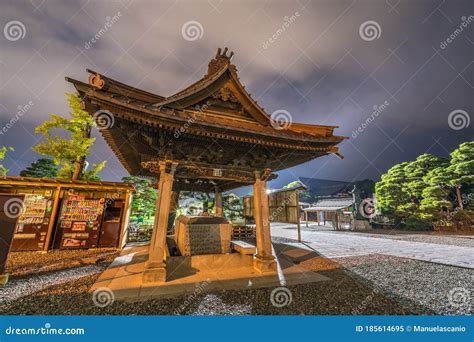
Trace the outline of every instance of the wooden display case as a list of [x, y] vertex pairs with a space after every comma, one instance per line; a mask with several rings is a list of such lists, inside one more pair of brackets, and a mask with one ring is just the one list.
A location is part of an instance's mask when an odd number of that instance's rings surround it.
[[88, 248], [94, 248], [98, 247], [99, 233], [101, 226], [103, 211], [104, 213], [105, 198], [95, 199], [87, 199], [83, 196], [79, 195], [64, 197], [56, 229], [59, 237], [59, 249], [65, 249]]
[[13, 251], [36, 250], [42, 250], [46, 251], [52, 248], [70, 249], [79, 248], [113, 247], [121, 249], [126, 240], [132, 195], [134, 189], [131, 184], [115, 182], [75, 181], [41, 178], [6, 176], [0, 176], [0, 192], [10, 196], [20, 195], [25, 197], [24, 209], [16, 226], [12, 249]]
[[24, 194], [23, 211], [19, 218], [16, 226], [14, 238], [12, 244], [11, 251], [28, 250], [43, 250], [45, 243], [52, 210], [53, 202], [51, 198], [51, 192], [45, 195], [39, 194]]

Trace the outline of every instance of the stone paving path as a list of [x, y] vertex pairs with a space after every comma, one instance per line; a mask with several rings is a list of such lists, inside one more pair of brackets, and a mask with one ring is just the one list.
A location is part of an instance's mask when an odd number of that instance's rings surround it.
[[[470, 247], [456, 246], [447, 244], [406, 241], [386, 238], [382, 235], [376, 237], [370, 236], [362, 236], [362, 234], [354, 234], [346, 232], [324, 231], [311, 231], [305, 228], [302, 232], [302, 240], [305, 242], [319, 253], [329, 258], [333, 258], [362, 255], [378, 254], [409, 258], [419, 260], [443, 264], [470, 268], [474, 268], [474, 248]], [[272, 236], [293, 239], [297, 239], [297, 230], [295, 225], [272, 223], [271, 228]]]

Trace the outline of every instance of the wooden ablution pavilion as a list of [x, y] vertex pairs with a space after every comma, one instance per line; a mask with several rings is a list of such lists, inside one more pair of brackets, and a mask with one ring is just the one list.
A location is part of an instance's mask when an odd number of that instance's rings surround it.
[[153, 233], [148, 252], [148, 258], [143, 275], [143, 283], [162, 283], [168, 281], [167, 276], [173, 263], [168, 246], [167, 226], [173, 194], [182, 191], [216, 193], [216, 216], [222, 216], [222, 192], [247, 185], [253, 185], [256, 240], [256, 255], [251, 255], [253, 268], [259, 272], [275, 272], [275, 257], [272, 250], [267, 193], [267, 181], [276, 178], [275, 172], [330, 154], [339, 155], [337, 146], [345, 137], [334, 135], [333, 131], [338, 126], [329, 126], [294, 123], [281, 126], [252, 98], [240, 81], [236, 67], [231, 61], [233, 54], [226, 49], [218, 49], [216, 56], [209, 62], [207, 74], [203, 78], [174, 95], [165, 97], [132, 87], [91, 70], [88, 84], [66, 77], [75, 87], [83, 99], [84, 109], [94, 116], [101, 134], [130, 175], [151, 177], [157, 181], [158, 196]]

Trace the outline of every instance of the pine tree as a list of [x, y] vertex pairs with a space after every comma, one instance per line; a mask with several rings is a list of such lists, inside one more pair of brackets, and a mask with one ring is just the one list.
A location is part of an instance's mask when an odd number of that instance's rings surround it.
[[[307, 202], [311, 202], [313, 199], [311, 193], [307, 190], [301, 190], [303, 191], [299, 191], [299, 199], [302, 201]], [[291, 188], [300, 186], [304, 187], [304, 184], [298, 180], [294, 181], [289, 183], [285, 186], [282, 188]]]
[[462, 194], [472, 194], [474, 186], [474, 141], [463, 143], [455, 150], [451, 153], [451, 160], [448, 169], [452, 176], [450, 183], [456, 190], [456, 195], [457, 205], [461, 211], [464, 209], [464, 202], [469, 202], [469, 200], [463, 199]]
[[423, 189], [422, 194], [423, 199], [421, 200], [419, 208], [421, 218], [431, 222], [435, 222], [441, 220], [441, 212], [450, 210], [454, 207], [452, 203], [453, 197], [453, 193], [449, 184], [451, 177], [447, 167], [450, 163], [446, 161], [443, 165], [433, 169], [426, 174], [423, 178], [423, 180], [427, 186]]
[[186, 191], [182, 191], [180, 194], [182, 199], [188, 198], [192, 198], [196, 200], [197, 201], [201, 202], [202, 206], [202, 211], [203, 213], [207, 213], [212, 210], [212, 206], [210, 209], [210, 204], [212, 204], [212, 198], [209, 193], [200, 192]]
[[403, 190], [409, 197], [410, 201], [398, 207], [399, 212], [402, 212], [404, 217], [419, 216], [418, 208], [423, 197], [421, 196], [428, 185], [424, 178], [429, 172], [436, 168], [447, 164], [447, 160], [430, 154], [423, 154], [416, 158], [416, 160], [407, 164], [404, 168], [404, 173], [407, 180], [402, 184]]
[[223, 206], [224, 216], [228, 219], [232, 221], [234, 221], [238, 219], [243, 219], [242, 212], [243, 214], [243, 200], [239, 197], [233, 193], [230, 193], [223, 195]]
[[405, 225], [420, 228], [428, 223], [432, 224], [449, 216], [450, 225], [461, 227], [470, 227], [474, 208], [473, 192], [474, 188], [474, 142], [470, 141], [462, 144], [452, 152], [450, 160], [429, 154], [424, 154], [418, 157], [415, 161], [402, 163], [394, 166], [385, 174], [381, 176], [381, 181], [376, 184], [377, 209], [380, 213], [403, 221]]
[[400, 216], [399, 209], [401, 207], [409, 202], [409, 195], [407, 194], [403, 185], [406, 182], [405, 167], [410, 163], [404, 162], [394, 166], [388, 170], [386, 174], [382, 175], [380, 182], [376, 183], [375, 187], [376, 197], [376, 203], [377, 209], [381, 214], [395, 217]]
[[154, 214], [155, 210], [157, 194], [151, 185], [150, 181], [146, 179], [135, 176], [127, 176], [122, 178], [123, 183], [124, 182], [133, 184], [135, 191], [132, 201], [132, 211], [135, 215], [140, 216], [145, 216], [149, 217], [150, 215]]
[[41, 158], [34, 162], [28, 167], [20, 172], [20, 176], [26, 177], [45, 178], [56, 178], [58, 173], [58, 169], [56, 165], [52, 159]]

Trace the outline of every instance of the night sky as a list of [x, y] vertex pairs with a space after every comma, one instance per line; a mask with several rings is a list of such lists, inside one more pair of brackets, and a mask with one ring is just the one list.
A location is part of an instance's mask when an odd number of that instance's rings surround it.
[[[16, 175], [39, 156], [30, 150], [41, 138], [34, 133], [35, 126], [47, 119], [47, 113], [67, 114], [68, 108], [64, 92], [72, 92], [74, 87], [63, 79], [67, 76], [87, 82], [89, 68], [136, 87], [164, 96], [169, 96], [199, 79], [206, 73], [208, 61], [214, 57], [218, 47], [228, 47], [235, 52], [233, 63], [237, 66], [241, 80], [253, 97], [270, 114], [277, 110], [288, 110], [294, 122], [340, 126], [334, 134], [351, 137], [339, 146], [344, 161], [330, 155], [281, 172], [279, 178], [269, 185], [275, 189], [301, 176], [348, 181], [369, 178], [376, 180], [394, 164], [414, 159], [425, 152], [446, 156], [461, 143], [473, 139], [474, 51], [474, 2], [469, 0], [403, 1], [343, 1], [333, 0], [305, 1], [85, 1], [69, 2], [54, 0], [32, 1], [3, 0], [1, 4], [0, 65], [0, 145], [12, 146], [15, 150], [4, 160], [10, 175]], [[118, 180], [127, 173], [95, 129], [96, 142], [88, 161], [93, 162], [108, 160], [106, 168], [100, 175], [104, 180]], [[106, 32], [93, 42], [92, 38], [105, 26]]]

